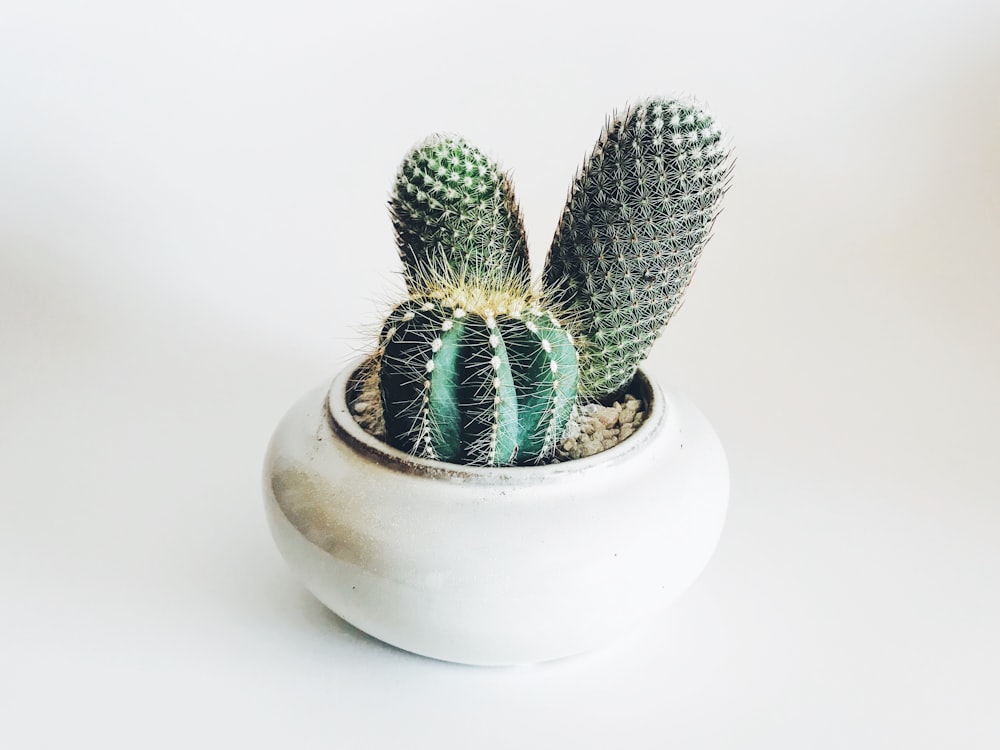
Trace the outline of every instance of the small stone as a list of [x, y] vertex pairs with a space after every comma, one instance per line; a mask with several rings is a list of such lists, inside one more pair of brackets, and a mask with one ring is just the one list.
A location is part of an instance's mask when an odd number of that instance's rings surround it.
[[559, 462], [594, 455], [617, 445], [630, 436], [643, 421], [642, 402], [632, 396], [627, 396], [625, 400], [608, 406], [592, 403], [575, 407], [569, 420], [564, 438], [556, 448], [555, 460]]
[[619, 409], [617, 404], [612, 407], [601, 407], [594, 415], [601, 425], [606, 428], [609, 428], [617, 424], [619, 415]]

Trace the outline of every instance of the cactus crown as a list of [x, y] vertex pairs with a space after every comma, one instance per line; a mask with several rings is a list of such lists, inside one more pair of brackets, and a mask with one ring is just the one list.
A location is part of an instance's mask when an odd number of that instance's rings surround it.
[[468, 464], [497, 465], [540, 462], [549, 457], [563, 433], [579, 393], [595, 400], [621, 393], [659, 333], [680, 304], [713, 223], [730, 174], [729, 152], [713, 119], [695, 104], [678, 100], [651, 99], [631, 107], [607, 124], [594, 150], [574, 181], [544, 269], [540, 290], [532, 289], [523, 224], [509, 177], [483, 153], [460, 138], [435, 136], [413, 148], [400, 167], [389, 206], [410, 297], [391, 312], [382, 327], [373, 363], [389, 442], [419, 456]]
[[516, 280], [525, 294], [530, 284], [530, 271], [523, 223], [508, 175], [480, 151], [457, 136], [433, 136], [411, 150], [398, 171], [390, 207], [398, 245], [410, 291], [417, 291], [430, 279], [446, 278], [460, 285], [507, 288]]

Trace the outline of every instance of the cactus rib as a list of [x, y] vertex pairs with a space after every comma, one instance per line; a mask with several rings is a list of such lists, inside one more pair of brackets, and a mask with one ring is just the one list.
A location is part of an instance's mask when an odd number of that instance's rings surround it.
[[576, 356], [569, 333], [560, 328], [554, 317], [533, 306], [512, 310], [472, 311], [438, 299], [423, 297], [406, 300], [388, 317], [380, 336], [379, 360], [381, 390], [388, 434], [395, 446], [422, 457], [478, 465], [502, 465], [535, 462], [551, 454], [569, 416], [575, 394], [577, 371]]

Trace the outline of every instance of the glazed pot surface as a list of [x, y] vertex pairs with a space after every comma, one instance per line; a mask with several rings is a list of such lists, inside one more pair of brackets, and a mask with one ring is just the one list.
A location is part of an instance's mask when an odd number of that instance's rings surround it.
[[352, 418], [344, 393], [354, 368], [349, 366], [326, 388], [314, 389], [293, 406], [275, 431], [265, 461], [265, 500], [272, 533], [282, 555], [311, 592], [340, 617], [380, 640], [425, 656], [472, 664], [525, 664], [561, 657], [594, 648], [676, 598], [706, 566], [722, 532], [728, 499], [728, 469], [723, 449], [707, 420], [686, 398], [667, 395], [640, 374], [649, 415], [633, 436], [598, 456], [545, 466], [494, 468], [467, 467], [411, 457], [368, 435]]

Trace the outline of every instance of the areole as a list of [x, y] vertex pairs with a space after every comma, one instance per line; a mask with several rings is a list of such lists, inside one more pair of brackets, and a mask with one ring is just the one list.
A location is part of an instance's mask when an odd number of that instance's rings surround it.
[[339, 616], [378, 639], [424, 656], [465, 663], [498, 665], [531, 663], [582, 652], [605, 642], [635, 622], [668, 604], [690, 585], [708, 562], [722, 532], [728, 497], [728, 470], [722, 446], [705, 417], [684, 397], [666, 393], [640, 372], [635, 382], [647, 405], [648, 417], [634, 435], [603, 454], [558, 464], [499, 468], [462, 466], [410, 456], [373, 438], [353, 420], [345, 394], [356, 364], [345, 369], [328, 388], [318, 387], [293, 406], [274, 433], [265, 462], [265, 496], [270, 526], [279, 550], [310, 591]]

